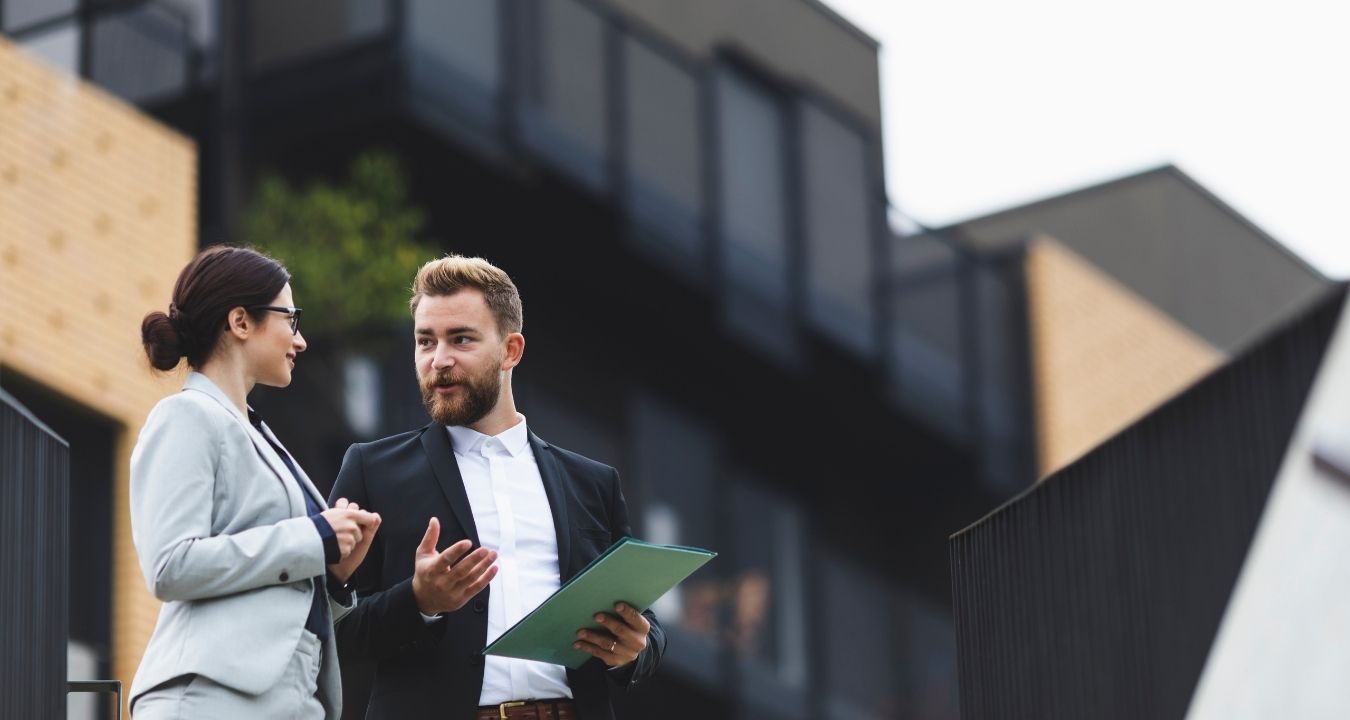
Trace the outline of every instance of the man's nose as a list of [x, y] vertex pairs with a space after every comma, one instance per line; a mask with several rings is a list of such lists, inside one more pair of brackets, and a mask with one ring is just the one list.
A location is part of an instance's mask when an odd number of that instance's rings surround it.
[[436, 369], [448, 368], [454, 366], [454, 359], [445, 343], [439, 343], [433, 357], [432, 367]]

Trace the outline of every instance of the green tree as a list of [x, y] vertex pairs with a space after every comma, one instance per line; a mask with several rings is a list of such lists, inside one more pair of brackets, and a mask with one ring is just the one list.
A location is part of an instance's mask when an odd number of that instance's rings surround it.
[[302, 326], [310, 336], [322, 336], [335, 345], [358, 351], [383, 342], [393, 327], [408, 317], [407, 301], [410, 282], [419, 265], [439, 253], [435, 248], [416, 239], [425, 224], [425, 213], [409, 201], [405, 174], [399, 159], [389, 152], [372, 151], [356, 156], [342, 185], [314, 182], [301, 190], [274, 173], [264, 176], [244, 215], [243, 228], [247, 242], [281, 260], [292, 274], [292, 286], [297, 304], [305, 309]]

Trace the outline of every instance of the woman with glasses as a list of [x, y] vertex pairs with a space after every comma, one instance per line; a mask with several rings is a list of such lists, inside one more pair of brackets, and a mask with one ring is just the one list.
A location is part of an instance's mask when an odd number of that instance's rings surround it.
[[164, 718], [340, 718], [341, 692], [332, 624], [353, 605], [343, 585], [362, 560], [379, 525], [379, 517], [341, 499], [331, 509], [295, 460], [245, 401], [255, 385], [286, 387], [306, 343], [299, 330], [300, 308], [294, 307], [289, 274], [279, 262], [250, 249], [220, 246], [204, 249], [179, 275], [167, 312], [150, 312], [142, 322], [142, 340], [151, 366], [162, 371], [173, 370], [184, 357], [189, 370], [182, 390], [158, 403], [147, 417], [131, 459], [131, 506], [133, 537], [147, 586], [164, 605], [131, 687], [131, 707], [136, 720]]

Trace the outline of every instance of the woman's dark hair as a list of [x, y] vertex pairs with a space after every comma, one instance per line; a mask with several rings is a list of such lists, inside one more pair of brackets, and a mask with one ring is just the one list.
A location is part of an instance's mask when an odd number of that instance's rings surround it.
[[[213, 352], [225, 327], [229, 311], [234, 308], [270, 304], [290, 279], [288, 271], [277, 261], [249, 248], [217, 245], [202, 250], [181, 272], [176, 282], [168, 312], [154, 311], [146, 315], [141, 325], [142, 340], [150, 365], [162, 371], [172, 370], [185, 355], [191, 367], [200, 368]], [[266, 311], [249, 311], [260, 322]]]

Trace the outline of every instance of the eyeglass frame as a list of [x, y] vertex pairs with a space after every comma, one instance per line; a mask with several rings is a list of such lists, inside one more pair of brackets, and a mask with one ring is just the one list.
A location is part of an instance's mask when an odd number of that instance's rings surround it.
[[263, 310], [284, 313], [289, 316], [290, 323], [293, 335], [298, 334], [298, 329], [300, 317], [303, 310], [299, 307], [276, 306], [266, 305], [254, 305], [250, 306], [245, 306], [245, 309], [251, 311]]

